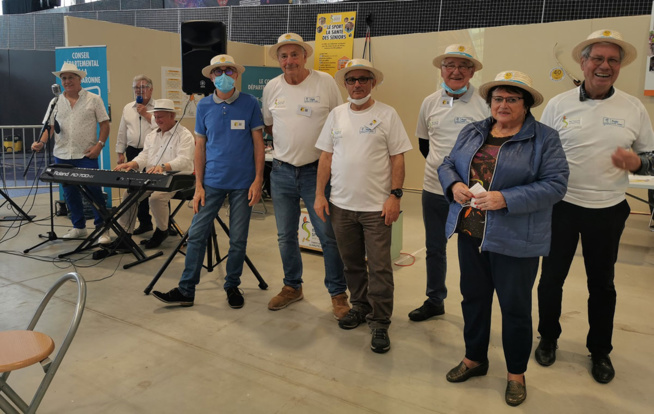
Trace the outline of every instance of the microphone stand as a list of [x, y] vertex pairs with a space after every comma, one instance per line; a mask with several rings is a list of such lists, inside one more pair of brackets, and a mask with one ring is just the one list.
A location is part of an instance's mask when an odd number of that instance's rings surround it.
[[[53, 188], [53, 183], [49, 181], [49, 191], [50, 223], [50, 230], [45, 235], [39, 234], [39, 238], [44, 238], [45, 240], [23, 251], [26, 254], [32, 250], [46, 243], [57, 240], [65, 240], [58, 237], [54, 230], [54, 211]], [[60, 96], [58, 94], [53, 102], [48, 111], [48, 115], [41, 131], [37, 139], [40, 140], [43, 134], [46, 130], [50, 133], [50, 119], [55, 106]], [[47, 148], [43, 148], [47, 151], [47, 162], [45, 166], [52, 164], [52, 155], [54, 136], [55, 135], [49, 136], [46, 144]], [[37, 152], [33, 151], [32, 156]], [[30, 163], [32, 159], [30, 157]], [[27, 171], [26, 167], [25, 174]]]

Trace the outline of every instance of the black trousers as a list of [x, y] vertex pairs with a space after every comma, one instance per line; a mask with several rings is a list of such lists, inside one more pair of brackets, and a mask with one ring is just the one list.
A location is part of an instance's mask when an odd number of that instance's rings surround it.
[[[148, 198], [146, 198], [140, 202], [138, 206], [137, 216], [140, 226], [145, 225], [146, 227], [149, 223], [151, 227], [152, 225], [151, 216], [149, 210], [149, 203]], [[127, 146], [125, 152], [126, 158], [128, 162], [132, 160], [144, 149]]]
[[552, 226], [552, 242], [549, 256], [543, 259], [541, 279], [538, 286], [539, 320], [538, 330], [542, 337], [550, 339], [558, 339], [562, 331], [560, 321], [563, 286], [575, 254], [580, 235], [589, 293], [588, 309], [589, 330], [586, 345], [591, 354], [609, 354], [612, 350], [612, 337], [616, 300], [614, 277], [620, 239], [630, 210], [626, 200], [614, 206], [600, 209], [585, 208], [562, 201], [556, 204], [553, 209]]

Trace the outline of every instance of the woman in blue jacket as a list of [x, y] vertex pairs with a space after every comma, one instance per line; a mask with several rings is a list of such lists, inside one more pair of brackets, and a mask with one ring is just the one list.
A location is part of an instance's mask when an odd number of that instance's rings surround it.
[[490, 333], [493, 292], [497, 292], [502, 314], [502, 338], [508, 374], [505, 398], [508, 405], [518, 405], [526, 399], [525, 373], [532, 346], [532, 292], [540, 257], [549, 254], [552, 205], [564, 197], [569, 172], [567, 162], [557, 132], [535, 120], [529, 109], [543, 103], [543, 96], [532, 87], [531, 78], [518, 70], [498, 73], [494, 81], [482, 85], [478, 91], [491, 107], [491, 118], [468, 125], [461, 132], [453, 149], [437, 171], [450, 206], [446, 229], [448, 237], [457, 232], [464, 327], [465, 359], [445, 376], [449, 382], [462, 382], [472, 377], [486, 375], [489, 365], [487, 357]]

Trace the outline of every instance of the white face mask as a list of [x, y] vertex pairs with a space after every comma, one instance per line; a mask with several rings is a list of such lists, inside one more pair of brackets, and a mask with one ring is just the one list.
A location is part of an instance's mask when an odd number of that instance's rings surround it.
[[348, 101], [356, 105], [362, 105], [369, 101], [370, 97], [371, 99], [371, 94], [370, 94], [365, 97], [360, 99], [354, 99], [350, 97], [347, 98]]

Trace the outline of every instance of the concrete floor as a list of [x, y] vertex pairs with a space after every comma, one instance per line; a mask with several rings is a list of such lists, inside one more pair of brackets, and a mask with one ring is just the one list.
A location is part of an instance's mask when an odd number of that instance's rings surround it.
[[[407, 192], [402, 204], [404, 212], [404, 251], [415, 256], [414, 265], [395, 268], [395, 309], [390, 334], [393, 348], [386, 355], [370, 352], [370, 333], [365, 326], [349, 331], [339, 329], [331, 313], [331, 303], [323, 283], [322, 256], [304, 252], [304, 300], [274, 313], [266, 309], [267, 302], [282, 288], [282, 269], [271, 202], [267, 201], [269, 213], [252, 215], [248, 254], [270, 286], [268, 290], [261, 290], [248, 269], [241, 278], [247, 304], [240, 310], [229, 309], [222, 286], [223, 264], [211, 273], [204, 272], [193, 308], [168, 307], [142, 292], [179, 240], [170, 238], [163, 243], [165, 256], [123, 271], [122, 266], [133, 258], [124, 254], [96, 262], [81, 254], [74, 263], [56, 261], [54, 257], [75, 247], [75, 243], [56, 240], [24, 256], [21, 251], [39, 242], [38, 234], [48, 231], [47, 196], [39, 195], [31, 212], [37, 215], [36, 223], [25, 224], [19, 229], [2, 222], [0, 232], [0, 314], [0, 330], [24, 328], [43, 295], [60, 275], [77, 270], [89, 282], [86, 309], [80, 329], [42, 404], [40, 413], [475, 413], [484, 412], [577, 413], [649, 413], [654, 405], [654, 327], [652, 323], [654, 280], [654, 234], [647, 229], [648, 217], [634, 214], [628, 219], [617, 266], [618, 307], [615, 322], [613, 362], [618, 376], [608, 385], [597, 384], [590, 375], [590, 363], [584, 343], [587, 329], [585, 276], [581, 256], [576, 257], [564, 291], [563, 330], [556, 364], [546, 369], [531, 359], [527, 374], [528, 398], [519, 408], [510, 408], [504, 402], [506, 370], [502, 351], [500, 314], [496, 304], [494, 311], [488, 376], [450, 385], [444, 375], [463, 358], [462, 322], [455, 241], [449, 243], [448, 297], [444, 316], [420, 323], [409, 322], [407, 314], [424, 300], [425, 270], [424, 238], [419, 194]], [[37, 329], [50, 334], [60, 343], [74, 302], [73, 284], [61, 288]], [[34, 390], [42, 372], [37, 365], [12, 374], [9, 382], [25, 395]], [[178, 255], [155, 288], [164, 291], [175, 286], [183, 267], [183, 257]], [[68, 220], [57, 217], [56, 232], [62, 236], [67, 230]], [[189, 225], [192, 210], [184, 208], [180, 222], [184, 229]], [[222, 251], [226, 252], [225, 235], [219, 234]], [[534, 327], [537, 323], [537, 305], [534, 294]]]

